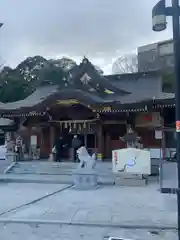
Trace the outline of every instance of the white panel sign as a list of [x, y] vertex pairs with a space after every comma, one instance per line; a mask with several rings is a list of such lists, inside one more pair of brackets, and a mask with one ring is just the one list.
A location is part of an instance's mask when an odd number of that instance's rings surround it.
[[155, 139], [162, 139], [163, 137], [163, 132], [160, 130], [155, 130]]
[[150, 153], [149, 151], [133, 148], [125, 148], [127, 149], [113, 150], [112, 153], [112, 162], [113, 172], [116, 173], [120, 173], [120, 172], [124, 173], [139, 174], [143, 174], [150, 175], [151, 173], [151, 164]]
[[32, 135], [30, 141], [32, 146], [33, 145], [37, 145], [37, 136], [36, 135]]

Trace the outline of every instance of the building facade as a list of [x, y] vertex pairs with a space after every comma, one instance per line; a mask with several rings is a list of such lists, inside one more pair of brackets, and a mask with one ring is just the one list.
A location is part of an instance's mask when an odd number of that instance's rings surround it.
[[138, 69], [140, 72], [145, 71], [153, 71], [158, 70], [169, 69], [171, 70], [174, 66], [174, 62], [173, 45], [173, 41], [171, 40], [166, 40], [168, 41], [164, 41], [146, 45], [138, 48]]

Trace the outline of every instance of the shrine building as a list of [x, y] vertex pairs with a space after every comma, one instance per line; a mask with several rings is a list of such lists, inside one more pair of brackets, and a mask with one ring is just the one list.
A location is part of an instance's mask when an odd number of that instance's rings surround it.
[[[175, 143], [173, 139], [173, 134], [169, 134], [169, 130], [165, 131], [167, 129], [174, 130], [175, 118], [175, 101], [174, 94], [162, 92], [162, 80], [157, 72], [141, 72], [128, 74], [112, 75], [101, 75], [87, 58], [84, 58], [82, 62], [70, 73], [68, 78], [63, 80], [59, 86], [49, 84], [38, 89], [31, 95], [23, 100], [6, 104], [0, 103], [0, 114], [1, 118], [7, 118], [13, 120], [13, 124], [3, 126], [1, 123], [0, 129], [6, 132], [16, 132], [21, 135], [25, 143], [27, 152], [28, 152], [32, 141], [36, 138], [38, 148], [40, 149], [40, 159], [48, 159], [56, 138], [63, 136], [69, 145], [65, 159], [71, 161], [71, 143], [73, 134], [77, 134], [88, 149], [97, 153], [99, 158], [106, 160], [111, 159], [112, 149], [125, 148], [125, 143], [120, 139], [126, 134], [128, 126], [131, 126], [138, 134], [141, 138], [141, 144], [144, 149], [160, 149], [163, 143], [164, 150], [166, 147], [172, 148]], [[162, 131], [162, 139], [156, 138], [156, 131]]]

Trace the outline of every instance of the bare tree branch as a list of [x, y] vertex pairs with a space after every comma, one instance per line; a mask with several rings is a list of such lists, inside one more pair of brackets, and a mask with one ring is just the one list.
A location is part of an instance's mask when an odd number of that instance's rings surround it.
[[113, 73], [116, 74], [129, 73], [133, 73], [138, 72], [138, 62], [137, 55], [135, 54], [130, 54], [128, 55], [122, 56], [117, 59], [113, 65], [112, 70]]

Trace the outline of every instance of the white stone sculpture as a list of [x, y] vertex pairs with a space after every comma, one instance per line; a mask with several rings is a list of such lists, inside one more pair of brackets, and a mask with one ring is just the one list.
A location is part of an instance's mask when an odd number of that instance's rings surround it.
[[96, 189], [98, 186], [98, 176], [95, 169], [96, 163], [96, 155], [94, 154], [91, 156], [89, 155], [87, 150], [86, 147], [82, 146], [77, 150], [77, 154], [80, 161], [80, 163], [78, 169], [75, 170], [73, 175], [74, 175], [73, 181], [74, 183], [74, 188], [83, 190]]
[[80, 161], [80, 163], [79, 167], [82, 168], [87, 169], [85, 170], [90, 170], [95, 169], [96, 163], [96, 154], [94, 154], [91, 156], [89, 155], [87, 150], [86, 147], [83, 146], [81, 147], [77, 150], [77, 154]]

